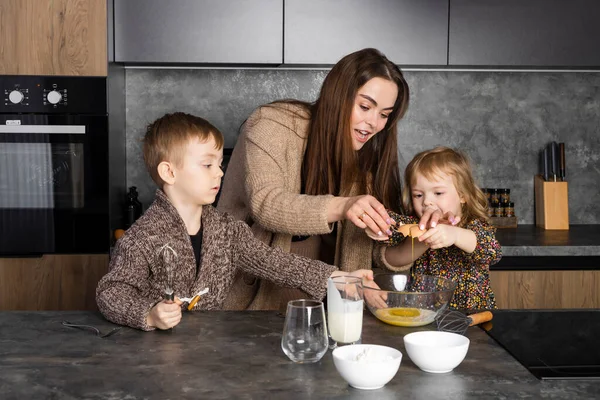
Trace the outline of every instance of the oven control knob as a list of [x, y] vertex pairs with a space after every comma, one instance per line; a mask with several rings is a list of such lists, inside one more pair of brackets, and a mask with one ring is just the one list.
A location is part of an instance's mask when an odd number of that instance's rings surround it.
[[18, 90], [14, 90], [10, 92], [9, 97], [10, 102], [14, 104], [18, 104], [22, 102], [24, 98], [24, 96], [22, 92]]
[[58, 104], [62, 98], [62, 94], [55, 90], [52, 91], [50, 91], [47, 95], [47, 99], [49, 103], [54, 104]]

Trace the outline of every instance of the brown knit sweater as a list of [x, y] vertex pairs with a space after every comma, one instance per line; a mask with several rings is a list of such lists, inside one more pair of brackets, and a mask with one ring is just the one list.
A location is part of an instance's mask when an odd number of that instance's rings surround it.
[[177, 297], [191, 297], [206, 287], [210, 291], [201, 297], [194, 310], [210, 310], [221, 309], [238, 270], [247, 272], [262, 279], [270, 280], [281, 286], [301, 289], [313, 298], [322, 299], [326, 292], [326, 282], [335, 267], [269, 247], [256, 239], [246, 224], [218, 211], [211, 206], [204, 206], [201, 219], [202, 235], [201, 264], [197, 275], [195, 258], [190, 239], [183, 221], [164, 193], [158, 189], [155, 201], [146, 212], [126, 233], [117, 243], [111, 258], [109, 271], [100, 281], [97, 290], [97, 303], [102, 314], [112, 322], [145, 330], [153, 329], [146, 324], [146, 318], [152, 307], [162, 299], [167, 282], [167, 275], [158, 251], [163, 245], [169, 244], [179, 256], [172, 275], [172, 286]]
[[[274, 106], [261, 107], [252, 114], [245, 123], [230, 160], [224, 182], [218, 208], [248, 223], [258, 239], [272, 247], [288, 252], [292, 249], [292, 235], [322, 235], [332, 232], [333, 226], [327, 222], [327, 209], [333, 195], [301, 195], [301, 170], [310, 121], [308, 112], [297, 105], [281, 104]], [[386, 263], [382, 256], [385, 248], [381, 246], [375, 246], [362, 230], [349, 221], [337, 222], [337, 235], [334, 264], [342, 271], [354, 271], [358, 269], [371, 269], [373, 265], [394, 270], [403, 269], [407, 267], [397, 268]], [[249, 276], [238, 276], [225, 305], [226, 309], [276, 309], [281, 307], [283, 293], [271, 283], [257, 281]], [[350, 193], [356, 196], [363, 193]]]

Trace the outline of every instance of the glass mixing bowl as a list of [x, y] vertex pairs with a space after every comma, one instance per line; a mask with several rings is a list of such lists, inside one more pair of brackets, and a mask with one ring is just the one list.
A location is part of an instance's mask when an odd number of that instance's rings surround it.
[[438, 314], [442, 312], [447, 306], [452, 297], [457, 284], [451, 280], [429, 275], [409, 275], [389, 273], [375, 275], [374, 281], [381, 289], [376, 289], [365, 286], [364, 291], [365, 301], [370, 312], [381, 321], [392, 325], [410, 327], [422, 326], [432, 323]]

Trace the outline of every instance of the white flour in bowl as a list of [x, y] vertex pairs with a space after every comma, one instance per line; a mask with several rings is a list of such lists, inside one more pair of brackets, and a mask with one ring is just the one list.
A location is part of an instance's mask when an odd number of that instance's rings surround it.
[[393, 357], [389, 355], [385, 355], [376, 348], [372, 347], [367, 347], [356, 355], [353, 360], [359, 363], [372, 363], [376, 362], [389, 361], [393, 360]]

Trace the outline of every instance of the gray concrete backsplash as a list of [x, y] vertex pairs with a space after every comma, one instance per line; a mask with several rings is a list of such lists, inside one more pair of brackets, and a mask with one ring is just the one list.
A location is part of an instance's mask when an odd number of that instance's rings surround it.
[[[600, 192], [600, 73], [582, 73], [498, 72], [409, 71], [404, 73], [411, 91], [409, 111], [398, 127], [401, 171], [417, 152], [440, 145], [458, 148], [468, 155], [472, 162], [476, 180], [481, 187], [509, 188], [519, 224], [533, 224], [535, 220], [534, 195], [534, 175], [539, 172], [539, 153], [549, 141], [565, 142], [567, 179], [569, 183], [569, 215], [571, 224], [600, 224], [600, 208], [594, 203]], [[257, 106], [279, 99], [290, 98], [312, 101], [317, 97], [322, 82], [328, 71], [318, 70], [249, 70], [131, 69], [126, 71], [126, 117], [127, 185], [138, 187], [141, 200], [147, 208], [153, 199], [156, 187], [145, 170], [141, 152], [141, 141], [147, 124], [166, 113], [181, 111], [191, 113], [207, 119], [222, 131], [226, 139], [226, 147], [234, 147], [242, 123]]]

